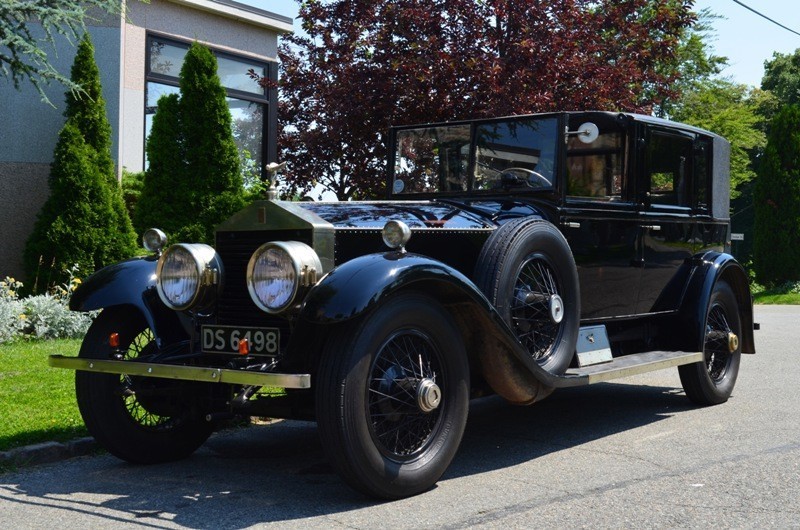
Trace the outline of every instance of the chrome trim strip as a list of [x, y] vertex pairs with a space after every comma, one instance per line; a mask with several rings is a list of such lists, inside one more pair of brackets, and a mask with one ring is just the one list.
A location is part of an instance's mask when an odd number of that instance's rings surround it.
[[202, 367], [141, 363], [137, 362], [68, 357], [61, 355], [49, 355], [48, 364], [53, 367], [101, 373], [122, 374], [137, 376], [215, 383], [219, 383], [299, 389], [307, 389], [311, 387], [310, 374], [291, 374], [271, 373]]

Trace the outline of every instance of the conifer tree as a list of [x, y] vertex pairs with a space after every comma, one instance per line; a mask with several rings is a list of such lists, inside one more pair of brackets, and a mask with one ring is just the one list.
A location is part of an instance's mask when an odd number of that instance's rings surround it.
[[49, 183], [51, 194], [40, 212], [34, 230], [27, 243], [24, 258], [28, 284], [36, 283], [38, 291], [65, 280], [64, 271], [77, 263], [81, 274], [88, 274], [98, 268], [130, 256], [136, 249], [135, 234], [124, 204], [111, 157], [111, 128], [107, 118], [98, 69], [94, 59], [94, 48], [87, 32], [81, 39], [72, 68], [72, 82], [81, 85], [85, 91], [79, 94], [67, 92], [65, 115], [67, 119], [56, 146]]
[[28, 285], [36, 292], [43, 292], [51, 285], [64, 283], [67, 278], [65, 270], [77, 264], [81, 273], [88, 273], [113, 260], [108, 254], [109, 241], [115, 237], [109, 221], [113, 214], [108, 187], [97, 166], [95, 151], [85, 141], [75, 122], [71, 118], [61, 130], [55, 150], [49, 182], [51, 193], [39, 214], [32, 234], [27, 242], [24, 255], [24, 262]]
[[140, 232], [150, 227], [158, 227], [165, 231], [172, 241], [200, 241], [212, 244], [215, 226], [243, 207], [245, 202], [238, 151], [233, 138], [230, 112], [226, 102], [226, 93], [217, 74], [217, 60], [206, 46], [195, 43], [189, 49], [180, 73], [180, 98], [176, 95], [161, 97], [147, 146], [149, 166], [145, 176], [144, 187], [136, 209], [136, 228]]
[[788, 281], [800, 281], [800, 185], [800, 105], [789, 105], [782, 108], [771, 122], [767, 144], [758, 177], [755, 181], [755, 217], [754, 268], [759, 282], [769, 286], [776, 286]]
[[172, 241], [181, 228], [196, 222], [196, 215], [187, 205], [191, 190], [186, 175], [183, 134], [180, 123], [180, 97], [176, 94], [169, 94], [161, 97], [158, 101], [158, 112], [154, 115], [150, 134], [147, 141], [146, 149], [149, 166], [145, 174], [142, 191], [135, 209], [134, 224], [137, 232], [141, 234], [149, 228], [156, 227], [165, 231]]
[[105, 100], [103, 96], [99, 69], [95, 60], [95, 50], [88, 32], [83, 35], [78, 47], [76, 56], [71, 69], [71, 80], [83, 88], [82, 93], [67, 91], [65, 115], [78, 127], [85, 141], [96, 152], [96, 165], [108, 184], [113, 213], [112, 222], [117, 231], [117, 236], [110, 242], [109, 255], [113, 261], [128, 257], [137, 249], [136, 236], [122, 196], [122, 191], [111, 154], [111, 127], [107, 117]]

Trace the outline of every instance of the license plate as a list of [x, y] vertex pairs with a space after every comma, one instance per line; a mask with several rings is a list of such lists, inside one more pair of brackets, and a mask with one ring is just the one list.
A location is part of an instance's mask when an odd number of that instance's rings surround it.
[[276, 328], [267, 328], [232, 326], [201, 326], [201, 350], [206, 353], [220, 353], [239, 354], [239, 342], [245, 338], [249, 343], [250, 354], [259, 355], [277, 355], [279, 351], [280, 339], [280, 330]]

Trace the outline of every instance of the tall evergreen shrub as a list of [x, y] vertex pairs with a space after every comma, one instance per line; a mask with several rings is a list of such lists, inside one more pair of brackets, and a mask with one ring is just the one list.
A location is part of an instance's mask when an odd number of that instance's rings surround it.
[[89, 33], [85, 33], [78, 46], [78, 50], [71, 69], [71, 79], [84, 90], [80, 93], [68, 91], [66, 95], [66, 103], [65, 116], [76, 124], [88, 145], [96, 152], [96, 163], [109, 187], [113, 213], [112, 222], [118, 235], [109, 242], [109, 252], [114, 261], [128, 257], [135, 252], [137, 245], [136, 236], [124, 202], [122, 191], [111, 153], [111, 126], [107, 118], [106, 105], [102, 92], [99, 69], [95, 61], [95, 51]]
[[165, 96], [160, 99], [147, 147], [149, 166], [135, 216], [137, 230], [142, 231], [153, 226], [161, 228], [174, 240], [213, 242], [213, 233], [215, 226], [243, 207], [245, 202], [238, 151], [233, 138], [230, 112], [226, 102], [226, 93], [217, 74], [217, 60], [206, 46], [195, 43], [189, 49], [180, 73], [180, 96]]
[[110, 152], [111, 142], [111, 129], [107, 118], [98, 69], [94, 59], [94, 48], [87, 32], [80, 41], [72, 69], [72, 81], [85, 88], [81, 94], [67, 93], [65, 115], [67, 119], [57, 142], [49, 180], [50, 195], [39, 214], [33, 231], [26, 244], [24, 262], [28, 286], [40, 292], [52, 285], [66, 282], [69, 276], [65, 271], [78, 263], [80, 274], [87, 274], [103, 266], [128, 257], [135, 251], [136, 242], [130, 219], [125, 209]]
[[766, 148], [755, 187], [755, 221], [754, 266], [758, 280], [765, 285], [774, 286], [789, 281], [800, 281], [800, 105], [790, 105], [781, 109], [771, 123]]
[[184, 140], [180, 120], [180, 97], [176, 94], [161, 96], [158, 102], [158, 110], [153, 119], [150, 135], [147, 140], [146, 149], [149, 165], [145, 175], [141, 194], [137, 203], [134, 216], [134, 224], [137, 232], [141, 234], [149, 228], [156, 227], [165, 231], [173, 239], [182, 228], [196, 222], [196, 216], [191, 207], [192, 194], [191, 186], [187, 179], [184, 149]]
[[50, 285], [63, 283], [69, 279], [64, 271], [76, 263], [82, 273], [88, 273], [117, 258], [109, 254], [109, 244], [115, 232], [110, 222], [113, 212], [108, 184], [96, 165], [96, 153], [85, 141], [79, 129], [72, 120], [68, 120], [59, 135], [49, 180], [50, 195], [39, 214], [32, 234], [26, 244], [24, 262], [29, 285], [36, 292], [44, 291]]

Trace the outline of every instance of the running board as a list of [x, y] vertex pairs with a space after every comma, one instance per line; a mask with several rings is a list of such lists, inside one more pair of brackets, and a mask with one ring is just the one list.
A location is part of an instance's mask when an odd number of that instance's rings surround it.
[[652, 351], [618, 357], [608, 363], [591, 365], [586, 367], [569, 369], [560, 379], [564, 382], [554, 386], [577, 386], [602, 382], [654, 371], [703, 361], [703, 352], [663, 351]]

